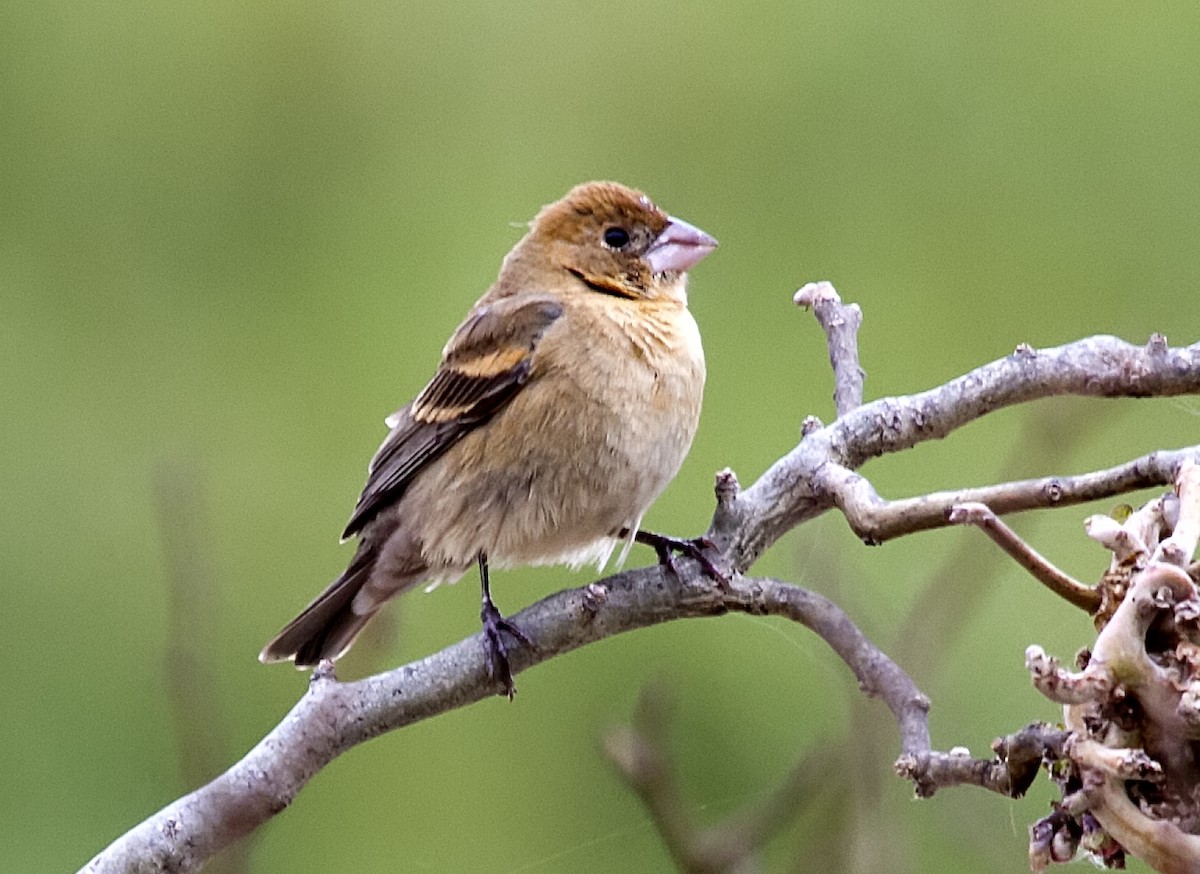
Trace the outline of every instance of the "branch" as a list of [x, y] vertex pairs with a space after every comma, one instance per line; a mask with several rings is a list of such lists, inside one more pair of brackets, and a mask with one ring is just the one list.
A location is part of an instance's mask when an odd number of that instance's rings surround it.
[[[420, 661], [354, 682], [338, 683], [328, 662], [315, 671], [308, 692], [279, 725], [233, 767], [203, 787], [164, 808], [119, 839], [84, 868], [88, 872], [184, 872], [197, 870], [207, 859], [284, 809], [314, 774], [340, 754], [365, 740], [496, 694], [495, 684], [485, 675], [482, 634], [477, 634]], [[536, 652], [523, 647], [510, 657], [514, 674], [594, 641], [675, 619], [721, 615], [729, 611], [782, 616], [807, 626], [827, 641], [851, 668], [865, 692], [883, 698], [899, 722], [904, 751], [928, 749], [927, 700], [900, 668], [875, 647], [837, 606], [816, 593], [770, 578], [741, 578], [723, 586], [703, 577], [696, 562], [681, 562], [681, 578], [656, 567], [629, 571], [587, 586], [556, 593], [517, 614], [513, 620], [539, 643]]]
[[[155, 491], [166, 565], [169, 602], [167, 643], [165, 651], [167, 688], [184, 785], [194, 785], [220, 771], [236, 748], [231, 742], [217, 691], [220, 680], [211, 645], [202, 643], [202, 623], [195, 621], [197, 616], [225, 616], [208, 562], [205, 544], [211, 541], [204, 529], [199, 476], [193, 466], [177, 460], [163, 461], [156, 470]], [[212, 862], [210, 873], [239, 874], [248, 870], [250, 840], [238, 844]]]
[[[1063, 792], [1062, 802], [1030, 829], [1030, 867], [1040, 872], [1054, 862], [1069, 862], [1081, 848], [1103, 867], [1122, 868], [1128, 851], [1161, 872], [1200, 871], [1200, 792], [1200, 765], [1194, 745], [1200, 734], [1200, 592], [1189, 572], [1200, 536], [1200, 465], [1190, 459], [1178, 467], [1174, 492], [1152, 500], [1120, 522], [1108, 517], [1091, 517], [1087, 532], [1113, 550], [1113, 559], [1104, 580], [1103, 608], [1094, 611], [1099, 634], [1091, 650], [1080, 655], [1078, 671], [1068, 671], [1037, 645], [1027, 648], [1026, 663], [1035, 687], [1048, 698], [1064, 705], [1065, 730], [1036, 756], [1057, 763], [1052, 771]], [[999, 767], [956, 770], [936, 755], [903, 757], [897, 768], [902, 775], [937, 786], [971, 781], [1002, 792], [1013, 771]], [[1001, 539], [1005, 548], [1027, 567], [1029, 549], [1013, 537]], [[956, 516], [972, 510], [990, 525], [985, 507], [956, 509]], [[1032, 562], [1034, 574], [1045, 573], [1045, 562]]]
[[894, 765], [897, 775], [913, 782], [919, 797], [931, 797], [938, 789], [961, 785], [972, 785], [1014, 798], [1023, 796], [1034, 780], [1044, 759], [1055, 760], [1064, 757], [1063, 749], [1070, 736], [1069, 732], [1040, 723], [1034, 723], [1015, 733], [993, 741], [992, 748], [996, 755], [992, 760], [972, 758], [966, 750], [939, 752], [929, 750], [901, 756]]
[[1200, 458], [1200, 445], [1170, 453], [1154, 453], [1116, 469], [1073, 478], [1059, 477], [911, 499], [895, 508], [880, 499], [868, 481], [853, 472], [871, 458], [908, 449], [928, 440], [939, 439], [997, 409], [1054, 396], [1130, 397], [1169, 396], [1200, 393], [1200, 343], [1172, 349], [1157, 335], [1142, 348], [1113, 337], [1098, 336], [1042, 351], [1021, 345], [1012, 355], [985, 365], [939, 387], [908, 397], [886, 398], [863, 405], [829, 425], [809, 431], [795, 448], [775, 463], [753, 486], [719, 507], [709, 535], [736, 568], [748, 568], [762, 552], [792, 528], [838, 505], [858, 535], [873, 544], [907, 533], [947, 524], [945, 514], [953, 504], [974, 501], [988, 504], [997, 513], [1082, 502], [1145, 487], [1168, 485], [1182, 457]]
[[[990, 496], [995, 512], [1064, 504], [1168, 482], [1184, 457], [1200, 459], [1200, 447], [1151, 455], [1117, 469], [1079, 477], [1009, 484], [1010, 500], [984, 489], [927, 496], [888, 507], [854, 471], [868, 459], [938, 438], [998, 408], [1064, 393], [1104, 397], [1200, 393], [1200, 345], [1171, 350], [1159, 337], [1142, 349], [1110, 337], [1098, 337], [1039, 352], [1026, 347], [935, 389], [908, 397], [890, 398], [855, 407], [853, 392], [839, 394], [839, 407], [851, 409], [829, 426], [810, 421], [801, 442], [744, 492], [730, 471], [718, 475], [716, 512], [707, 536], [717, 547], [719, 563], [733, 572], [729, 585], [717, 585], [702, 576], [695, 560], [680, 561], [678, 578], [658, 568], [631, 571], [544, 599], [512, 618], [539, 644], [536, 652], [520, 646], [510, 658], [514, 673], [607, 636], [676, 619], [718, 615], [730, 611], [782, 616], [804, 624], [824, 639], [851, 668], [865, 692], [882, 697], [897, 720], [903, 754], [919, 758], [930, 753], [927, 698], [895, 663], [868, 641], [841, 609], [823, 597], [777, 580], [739, 578], [762, 552], [787, 531], [826, 510], [840, 506], [860, 535], [871, 542], [943, 524], [950, 504]], [[234, 766], [207, 785], [162, 809], [113, 843], [84, 868], [89, 872], [196, 871], [206, 860], [286, 807], [310, 778], [343, 751], [374, 736], [480, 700], [496, 692], [484, 674], [482, 638], [478, 634], [407, 666], [351, 683], [337, 683], [330, 664], [315, 670], [309, 691], [277, 727]]]
[[1113, 468], [1072, 476], [1055, 476], [952, 491], [936, 492], [913, 498], [888, 502], [878, 497], [868, 481], [844, 468], [829, 471], [828, 480], [835, 493], [839, 508], [845, 513], [853, 530], [868, 543], [877, 544], [904, 534], [945, 526], [949, 521], [948, 514], [956, 506], [962, 504], [983, 504], [999, 515], [1033, 509], [1070, 506], [1150, 487], [1164, 487], [1170, 484], [1175, 471], [1184, 460], [1198, 458], [1200, 444], [1172, 451], [1154, 452]]

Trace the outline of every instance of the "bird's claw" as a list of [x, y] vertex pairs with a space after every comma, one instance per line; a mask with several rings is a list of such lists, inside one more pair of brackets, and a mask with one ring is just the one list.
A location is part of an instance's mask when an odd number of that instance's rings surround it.
[[531, 649], [536, 649], [534, 642], [515, 624], [503, 616], [495, 606], [489, 602], [481, 611], [481, 620], [483, 625], [485, 669], [489, 678], [503, 687], [503, 692], [511, 701], [515, 695], [515, 687], [508, 657], [509, 649], [504, 641], [503, 632], [508, 634]]
[[706, 575], [725, 586], [729, 581], [727, 577], [705, 552], [716, 549], [715, 545], [706, 535], [695, 538], [678, 538], [639, 530], [635, 536], [637, 541], [653, 548], [658, 556], [659, 563], [678, 579], [680, 575], [675, 561], [675, 552], [698, 561]]

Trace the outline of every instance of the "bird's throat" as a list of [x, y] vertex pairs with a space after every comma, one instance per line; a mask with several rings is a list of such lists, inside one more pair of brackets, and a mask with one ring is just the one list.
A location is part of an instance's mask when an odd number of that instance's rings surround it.
[[644, 297], [639, 290], [628, 286], [615, 279], [589, 274], [576, 268], [566, 267], [567, 270], [591, 290], [599, 293], [630, 300], [636, 300]]

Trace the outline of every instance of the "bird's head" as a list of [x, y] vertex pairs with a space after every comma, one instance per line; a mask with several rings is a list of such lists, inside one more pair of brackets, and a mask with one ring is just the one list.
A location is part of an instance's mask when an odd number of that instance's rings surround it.
[[652, 300], [665, 297], [684, 297], [685, 273], [714, 249], [718, 241], [692, 225], [666, 214], [641, 192], [613, 182], [590, 182], [574, 187], [564, 198], [543, 208], [531, 224], [531, 230], [513, 254], [526, 250], [549, 269], [569, 274], [581, 290], [635, 300]]

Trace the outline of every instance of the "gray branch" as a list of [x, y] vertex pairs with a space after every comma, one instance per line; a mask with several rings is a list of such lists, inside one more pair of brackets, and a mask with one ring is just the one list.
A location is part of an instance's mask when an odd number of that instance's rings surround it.
[[[628, 631], [672, 620], [716, 615], [731, 611], [780, 616], [805, 624], [833, 648], [853, 672], [864, 691], [886, 702], [898, 722], [902, 753], [932, 780], [938, 773], [956, 771], [941, 759], [931, 758], [926, 699], [902, 669], [870, 642], [848, 616], [830, 600], [774, 578], [744, 578], [741, 576], [767, 547], [792, 528], [832, 508], [841, 508], [854, 530], [870, 543], [948, 523], [949, 508], [965, 501], [985, 501], [997, 514], [1026, 508], [1059, 506], [1170, 482], [1184, 457], [1200, 461], [1200, 446], [1156, 454], [1101, 472], [935, 494], [888, 504], [854, 471], [871, 458], [940, 438], [996, 409], [1057, 395], [1120, 397], [1166, 396], [1200, 393], [1200, 345], [1170, 349], [1160, 337], [1140, 348], [1111, 337], [1095, 337], [1049, 350], [1021, 349], [937, 388], [907, 397], [881, 399], [855, 408], [852, 372], [837, 362], [835, 344], [829, 344], [836, 372], [852, 374], [838, 405], [849, 407], [842, 417], [825, 427], [813, 421], [801, 441], [746, 491], [739, 491], [736, 478], [728, 471], [717, 476], [717, 509], [708, 535], [719, 552], [718, 563], [731, 571], [731, 581], [725, 586], [705, 578], [694, 560], [678, 561], [679, 577], [656, 567], [629, 571], [578, 589], [562, 590], [511, 618], [539, 645], [535, 652], [521, 647], [510, 659], [515, 673], [568, 651]], [[381, 734], [497, 694], [486, 677], [480, 636], [468, 638], [418, 661], [357, 682], [339, 683], [325, 664], [315, 672], [308, 692], [282, 722], [239, 762], [208, 784], [169, 805], [130, 830], [85, 866], [87, 872], [195, 872], [210, 858], [284, 809], [313, 775], [348, 748]], [[1003, 783], [994, 777], [980, 779], [986, 785]]]
[[890, 503], [880, 498], [869, 482], [854, 472], [871, 458], [912, 448], [922, 442], [944, 438], [962, 426], [999, 409], [1054, 396], [1140, 397], [1194, 394], [1200, 389], [1200, 343], [1172, 349], [1157, 335], [1143, 348], [1109, 336], [1098, 336], [1042, 351], [1022, 346], [1011, 355], [978, 368], [939, 387], [915, 395], [880, 399], [859, 407], [829, 425], [809, 431], [795, 448], [775, 463], [753, 486], [719, 506], [709, 536], [727, 555], [733, 567], [746, 568], [787, 531], [836, 506], [843, 510], [856, 533], [870, 544], [948, 523], [945, 515], [954, 504], [980, 501], [999, 514], [1036, 508], [1060, 506], [1107, 497], [1140, 488], [1169, 484], [1181, 459], [1195, 456], [1197, 446], [1175, 453], [1157, 453], [1111, 470], [1074, 478], [1056, 477], [994, 487], [943, 493]]

